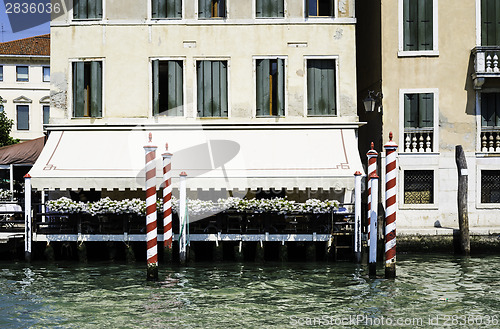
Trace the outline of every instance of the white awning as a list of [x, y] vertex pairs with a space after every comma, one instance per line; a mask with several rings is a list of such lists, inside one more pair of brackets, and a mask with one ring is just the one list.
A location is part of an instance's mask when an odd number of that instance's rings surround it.
[[108, 128], [52, 131], [40, 156], [30, 172], [33, 189], [61, 189], [144, 189], [144, 173], [145, 155], [144, 146], [148, 144], [148, 133], [152, 133], [154, 145], [158, 146], [156, 153], [158, 187], [162, 182], [162, 155], [165, 151], [165, 143], [169, 144], [169, 152], [173, 153], [172, 164], [173, 186], [177, 187], [179, 174], [184, 171], [188, 174], [187, 185], [189, 189], [241, 190], [263, 188], [310, 189], [353, 188], [355, 171], [363, 172], [357, 145], [356, 128], [352, 126], [343, 127], [320, 125], [270, 125], [210, 126], [179, 125], [170, 127]]

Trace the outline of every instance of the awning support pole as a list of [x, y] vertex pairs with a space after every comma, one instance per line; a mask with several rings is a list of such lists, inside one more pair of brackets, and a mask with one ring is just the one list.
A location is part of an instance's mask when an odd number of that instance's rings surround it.
[[13, 164], [10, 164], [9, 177], [10, 183], [11, 201], [15, 200], [14, 199], [14, 175], [13, 171], [14, 167]]
[[386, 152], [386, 168], [385, 191], [386, 206], [385, 217], [385, 278], [396, 278], [396, 207], [397, 209], [396, 198], [397, 187], [396, 180], [396, 150], [398, 146], [392, 139], [394, 135], [390, 131], [389, 138], [389, 142], [384, 145]]
[[362, 173], [358, 171], [354, 174], [355, 176], [355, 228], [354, 243], [354, 247], [355, 259], [357, 263], [361, 263], [361, 187]]
[[186, 183], [186, 179], [187, 175], [185, 172], [181, 172], [180, 177], [180, 184], [179, 217], [180, 225], [179, 225], [181, 232], [179, 239], [179, 251], [180, 261], [183, 266], [186, 262], [187, 256], [187, 219], [188, 221], [187, 214], [187, 202]]
[[147, 232], [146, 236], [147, 246], [147, 281], [158, 281], [158, 266], [157, 243], [157, 220], [156, 197], [156, 164], [155, 166], [156, 151], [157, 147], [152, 144], [152, 134], [149, 132], [149, 141], [148, 145], [144, 146], [146, 162], [145, 170], [146, 176], [145, 186], [146, 190], [146, 228]]
[[27, 262], [31, 262], [32, 240], [32, 229], [31, 194], [32, 191], [31, 186], [31, 177], [28, 173], [24, 176], [25, 180], [25, 259]]

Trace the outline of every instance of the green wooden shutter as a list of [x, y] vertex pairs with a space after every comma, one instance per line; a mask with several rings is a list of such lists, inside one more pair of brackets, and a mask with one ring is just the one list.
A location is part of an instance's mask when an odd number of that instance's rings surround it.
[[500, 1], [496, 0], [482, 0], [481, 5], [481, 23], [482, 45], [485, 46], [489, 46], [500, 45], [500, 33], [499, 29], [500, 13]]
[[159, 60], [153, 60], [152, 63], [152, 73], [153, 93], [152, 97], [153, 101], [153, 115], [158, 115], [159, 113], [159, 96], [160, 98], [159, 91]]
[[256, 0], [256, 17], [264, 17], [263, 14], [263, 4], [265, 0]]
[[269, 76], [270, 68], [269, 59], [257, 60], [257, 115], [269, 115], [270, 97], [270, 92]]
[[183, 114], [183, 86], [182, 65], [182, 61], [168, 61], [168, 110], [167, 114], [175, 116]]
[[48, 105], [44, 105], [43, 108], [43, 124], [49, 124], [50, 114], [50, 106]]
[[404, 97], [404, 127], [407, 128], [417, 128], [418, 126], [418, 95], [416, 94], [405, 94]]
[[78, 0], [73, 0], [73, 18], [76, 19], [80, 18], [80, 1]]
[[152, 13], [151, 11], [153, 20], [154, 19], [157, 18], [159, 18], [159, 1], [161, 0], [152, 0], [152, 9], [151, 7]]
[[418, 0], [418, 50], [433, 50], [433, 0]]
[[85, 18], [96, 18], [97, 16], [96, 7], [98, 0], [86, 0], [87, 2], [87, 17]]
[[[198, 3], [198, 17], [203, 18], [210, 18], [211, 16], [211, 0], [199, 0]], [[200, 65], [203, 66], [205, 65]]]
[[276, 17], [284, 17], [284, 0], [277, 0], [278, 4], [277, 13]]
[[167, 2], [167, 17], [170, 18], [181, 18], [182, 16], [182, 0], [166, 0]]
[[307, 107], [308, 115], [313, 115], [317, 114], [316, 112], [315, 101], [316, 97], [315, 94], [315, 90], [316, 70], [313, 64], [315, 60], [308, 60], [307, 63]]
[[203, 116], [208, 117], [213, 116], [213, 110], [212, 112], [213, 107], [212, 94], [212, 78], [211, 61], [203, 61], [203, 87], [204, 91], [203, 106]]
[[500, 105], [497, 101], [497, 94], [493, 93], [481, 93], [481, 106], [482, 126], [487, 127], [492, 127], [496, 125], [496, 115], [498, 112], [497, 108], [497, 104]]
[[335, 0], [329, 0], [330, 10], [330, 15], [331, 17], [335, 17], [334, 8], [335, 10], [334, 1]]
[[227, 65], [228, 65], [227, 61], [221, 61], [220, 64], [220, 116], [225, 117], [229, 116], [228, 115], [228, 83], [227, 85], [228, 74]]
[[418, 15], [418, 11], [417, 0], [403, 0], [403, 4], [404, 36], [404, 50], [407, 51], [417, 50], [418, 36], [417, 38], [418, 28], [417, 23]]
[[83, 117], [84, 115], [85, 100], [85, 96], [84, 89], [85, 91], [84, 78], [84, 62], [74, 62], [73, 65], [73, 113], [74, 117]]
[[495, 124], [494, 124], [496, 127], [500, 127], [500, 93], [495, 93]]
[[277, 94], [278, 95], [277, 104], [278, 115], [283, 116], [285, 115], [285, 110], [284, 106], [285, 102], [284, 100], [285, 92], [285, 68], [284, 59], [279, 59], [277, 60], [278, 70], [277, 85], [278, 89]]
[[204, 68], [204, 62], [202, 61], [198, 61], [197, 64], [197, 105], [198, 117], [203, 117], [205, 116], [204, 107], [204, 80], [203, 76]]
[[[102, 0], [95, 0], [96, 1], [96, 16], [94, 17], [98, 18], [102, 18], [103, 13], [102, 6]], [[93, 0], [91, 0], [91, 1], [95, 1]]]
[[88, 0], [81, 0], [79, 1], [80, 5], [79, 14], [79, 18], [83, 19], [88, 18]]
[[226, 18], [226, 11], [225, 4], [225, 0], [217, 0], [218, 2], [218, 17], [224, 18], [225, 16]]
[[102, 63], [98, 61], [94, 61], [90, 63], [91, 68], [90, 83], [90, 113], [91, 117], [102, 117]]
[[434, 93], [427, 93], [423, 94], [419, 94], [419, 128], [433, 127], [434, 100]]
[[167, 0], [158, 0], [158, 18], [167, 18], [169, 13], [168, 9]]

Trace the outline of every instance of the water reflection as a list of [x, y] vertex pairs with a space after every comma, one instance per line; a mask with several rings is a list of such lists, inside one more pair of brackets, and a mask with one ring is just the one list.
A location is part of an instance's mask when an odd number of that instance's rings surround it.
[[[306, 320], [324, 321], [325, 325], [337, 327], [342, 319], [362, 319], [366, 321], [378, 321], [382, 318], [422, 319], [422, 325], [410, 325], [405, 327], [432, 327], [429, 321], [438, 319], [443, 327], [446, 317], [468, 315], [499, 320], [500, 256], [460, 258], [448, 255], [436, 256], [403, 255], [398, 257], [398, 276], [395, 280], [375, 279], [369, 278], [365, 267], [350, 263], [228, 264], [198, 264], [192, 267], [160, 268], [161, 281], [157, 283], [145, 283], [145, 270], [142, 264], [131, 265], [119, 264], [89, 264], [84, 267], [71, 262], [55, 265], [37, 264], [27, 267], [23, 264], [2, 264], [0, 272], [0, 328], [44, 328], [48, 327], [69, 328], [79, 327], [92, 328], [125, 328], [206, 327], [215, 328], [240, 326], [287, 328], [291, 326], [307, 325]], [[476, 323], [470, 327], [493, 327], [491, 322]]]

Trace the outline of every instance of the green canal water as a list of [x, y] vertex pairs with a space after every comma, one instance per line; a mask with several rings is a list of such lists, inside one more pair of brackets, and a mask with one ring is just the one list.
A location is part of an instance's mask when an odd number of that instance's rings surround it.
[[394, 280], [383, 279], [383, 269], [379, 268], [380, 278], [368, 278], [366, 267], [350, 263], [267, 263], [263, 264], [243, 263], [202, 263], [187, 267], [160, 267], [160, 283], [145, 282], [145, 268], [142, 264], [92, 263], [81, 265], [77, 263], [0, 263], [0, 328], [229, 328], [234, 327], [255, 328], [325, 327], [390, 328], [500, 328], [500, 255], [462, 258], [451, 255], [413, 255], [398, 255], [398, 277]]

